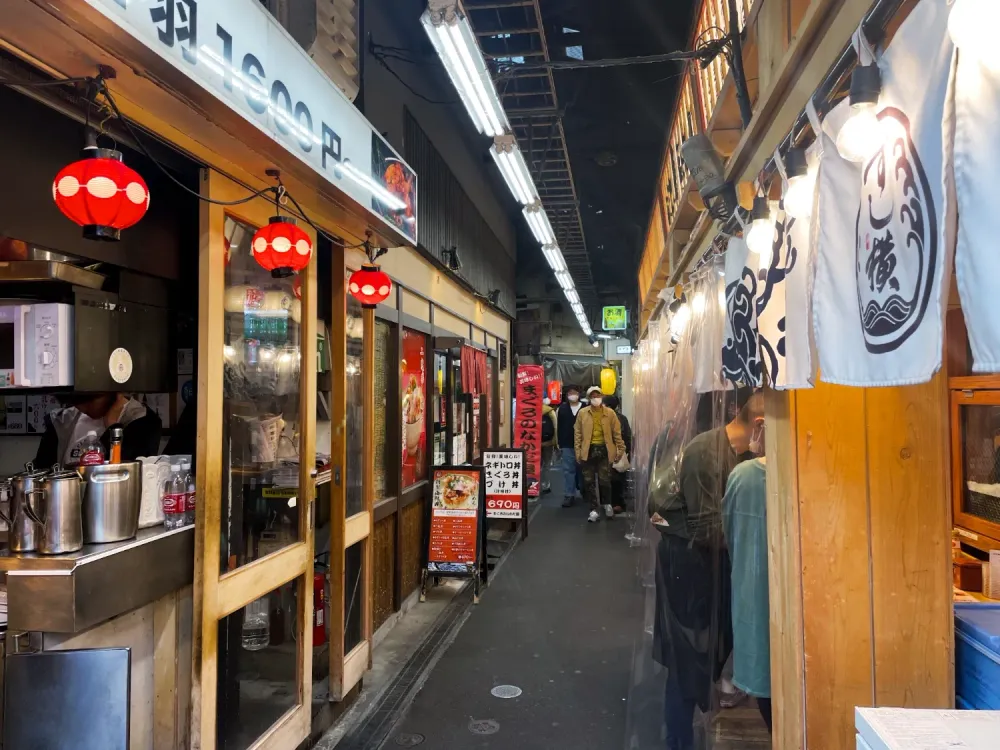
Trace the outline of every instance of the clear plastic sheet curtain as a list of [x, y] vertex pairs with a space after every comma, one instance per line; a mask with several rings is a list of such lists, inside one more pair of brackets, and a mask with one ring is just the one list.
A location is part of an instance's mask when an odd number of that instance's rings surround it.
[[[745, 746], [720, 740], [730, 731], [720, 720], [720, 683], [732, 656], [731, 571], [721, 508], [729, 476], [738, 463], [750, 457], [750, 444], [763, 443], [762, 427], [753, 418], [741, 423], [741, 408], [750, 394], [736, 391], [721, 380], [721, 346], [725, 299], [721, 257], [708, 260], [692, 277], [681, 300], [664, 306], [664, 313], [650, 324], [636, 355], [633, 433], [636, 479], [636, 516], [629, 540], [638, 553], [637, 573], [645, 590], [645, 615], [635, 639], [625, 748], [664, 748], [686, 750]], [[766, 730], [755, 711], [749, 714], [766, 739]]]

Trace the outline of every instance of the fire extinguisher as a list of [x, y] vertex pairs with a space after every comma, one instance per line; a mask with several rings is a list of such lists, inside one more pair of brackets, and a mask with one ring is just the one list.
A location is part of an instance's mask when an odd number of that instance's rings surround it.
[[325, 609], [326, 607], [326, 575], [322, 572], [314, 573], [314, 600], [313, 623], [313, 647], [322, 645], [326, 643]]

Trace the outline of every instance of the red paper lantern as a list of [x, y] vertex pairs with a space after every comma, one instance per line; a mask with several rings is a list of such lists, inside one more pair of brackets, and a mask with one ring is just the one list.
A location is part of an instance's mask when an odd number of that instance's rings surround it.
[[313, 250], [312, 240], [307, 233], [296, 225], [291, 217], [275, 216], [270, 219], [269, 224], [256, 231], [251, 243], [254, 258], [261, 267], [270, 271], [273, 277], [278, 278], [288, 277], [308, 266]]
[[373, 308], [389, 296], [392, 286], [391, 278], [376, 265], [363, 264], [360, 270], [353, 272], [348, 283], [349, 292], [365, 307]]
[[123, 163], [121, 151], [87, 146], [82, 153], [82, 159], [67, 166], [58, 173], [53, 183], [53, 198], [57, 206], [70, 220], [83, 227], [85, 239], [116, 241], [120, 238], [120, 231], [137, 223], [145, 214], [149, 207], [150, 197], [147, 185], [138, 173]]

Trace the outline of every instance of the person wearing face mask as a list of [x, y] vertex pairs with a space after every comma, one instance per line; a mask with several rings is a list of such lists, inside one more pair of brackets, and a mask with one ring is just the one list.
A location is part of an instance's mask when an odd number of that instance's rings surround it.
[[568, 385], [564, 391], [564, 399], [557, 412], [556, 418], [557, 430], [557, 441], [561, 456], [561, 463], [564, 479], [564, 499], [561, 507], [571, 507], [575, 501], [576, 494], [582, 486], [581, 471], [576, 459], [574, 429], [577, 416], [582, 408], [580, 401], [580, 388], [574, 385]]
[[752, 449], [761, 447], [764, 418], [763, 393], [753, 393], [730, 423], [699, 434], [685, 445], [674, 489], [650, 502], [651, 521], [662, 536], [657, 549], [656, 589], [657, 597], [654, 630], [654, 659], [668, 670], [665, 699], [667, 746], [670, 750], [691, 750], [694, 743], [693, 717], [696, 705], [705, 713], [711, 708], [712, 687], [720, 677], [733, 645], [730, 600], [730, 565], [723, 532], [722, 502], [730, 474]]
[[584, 496], [588, 499], [591, 510], [587, 521], [594, 523], [600, 519], [600, 510], [602, 506], [607, 517], [612, 518], [614, 514], [612, 504], [611, 467], [626, 450], [617, 413], [603, 404], [603, 395], [600, 387], [594, 386], [587, 391], [589, 405], [580, 411], [574, 429], [576, 460], [582, 467]]
[[764, 451], [764, 427], [761, 423], [750, 440], [749, 451], [759, 457], [740, 463], [730, 474], [722, 507], [724, 531], [731, 562], [732, 619], [733, 633], [733, 683], [741, 692], [754, 697], [769, 732], [772, 728], [770, 681], [770, 653], [765, 464]]

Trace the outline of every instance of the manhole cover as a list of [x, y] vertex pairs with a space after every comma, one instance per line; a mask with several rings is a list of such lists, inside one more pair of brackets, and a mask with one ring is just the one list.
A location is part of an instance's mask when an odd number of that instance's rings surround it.
[[469, 724], [469, 731], [474, 734], [481, 735], [491, 735], [497, 733], [499, 730], [500, 726], [498, 722], [492, 719], [482, 720], [477, 720], [473, 719]]
[[403, 747], [414, 747], [423, 743], [426, 738], [420, 734], [401, 734], [396, 736], [394, 743], [395, 745]]
[[495, 697], [505, 699], [511, 699], [519, 697], [522, 693], [522, 691], [519, 687], [511, 685], [500, 685], [495, 687], [491, 690], [491, 694]]

